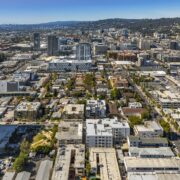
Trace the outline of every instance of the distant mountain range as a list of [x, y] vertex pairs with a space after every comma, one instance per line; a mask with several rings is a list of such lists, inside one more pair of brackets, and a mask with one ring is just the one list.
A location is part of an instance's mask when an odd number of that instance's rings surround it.
[[81, 22], [77, 21], [57, 21], [55, 22], [42, 23], [36, 24], [2, 24], [0, 25], [0, 29], [9, 30], [29, 30], [44, 29], [51, 29], [58, 28], [67, 27], [71, 27]]
[[180, 24], [180, 18], [171, 18], [151, 19], [124, 19], [117, 18], [113, 19], [107, 19], [95, 21], [59, 21], [46, 23], [34, 24], [4, 24], [0, 25], [0, 30], [24, 30], [51, 29], [55, 29], [68, 27], [73, 28], [92, 29], [101, 29], [113, 27], [118, 28], [128, 28], [133, 31], [147, 32], [148, 33], [157, 30], [162, 32], [166, 32], [170, 30], [170, 28], [174, 26], [176, 24]]

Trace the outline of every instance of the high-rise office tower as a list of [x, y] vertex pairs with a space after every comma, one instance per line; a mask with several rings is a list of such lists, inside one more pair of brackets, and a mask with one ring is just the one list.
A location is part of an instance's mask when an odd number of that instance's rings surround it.
[[176, 41], [171, 41], [170, 44], [170, 49], [173, 50], [178, 50], [179, 49], [178, 46], [178, 42]]
[[77, 45], [76, 48], [76, 56], [77, 60], [90, 60], [91, 58], [91, 45], [88, 43], [81, 43]]
[[151, 45], [153, 44], [151, 40], [147, 39], [140, 39], [139, 42], [139, 49], [143, 50], [147, 50], [151, 49]]
[[49, 56], [54, 56], [58, 55], [58, 38], [54, 35], [49, 35], [48, 38], [48, 52], [47, 52]]
[[38, 33], [34, 33], [33, 37], [34, 43], [34, 50], [40, 50], [40, 34]]

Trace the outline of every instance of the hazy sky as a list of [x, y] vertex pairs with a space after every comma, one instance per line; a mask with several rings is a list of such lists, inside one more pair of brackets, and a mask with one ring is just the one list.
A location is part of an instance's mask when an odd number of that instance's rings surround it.
[[109, 18], [149, 18], [172, 17], [180, 17], [180, 0], [0, 0], [0, 24], [15, 23], [35, 23], [55, 21], [72, 20], [95, 20]]

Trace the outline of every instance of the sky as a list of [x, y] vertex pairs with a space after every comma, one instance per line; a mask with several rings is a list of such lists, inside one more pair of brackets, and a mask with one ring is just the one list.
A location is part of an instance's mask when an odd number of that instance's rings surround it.
[[79, 20], [83, 21], [104, 19], [111, 18], [139, 18], [137, 19], [146, 18], [150, 18], [173, 17], [180, 17], [180, 0], [0, 0], [0, 24], [14, 24], [12, 23], [21, 24], [27, 24], [48, 22], [59, 21]]

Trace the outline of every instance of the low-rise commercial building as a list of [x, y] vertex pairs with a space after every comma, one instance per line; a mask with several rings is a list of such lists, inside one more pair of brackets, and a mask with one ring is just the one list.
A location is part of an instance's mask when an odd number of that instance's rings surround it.
[[177, 180], [180, 179], [180, 174], [178, 173], [166, 173], [150, 172], [146, 173], [148, 172], [142, 172], [140, 173], [128, 173], [128, 180], [148, 180], [146, 179], [151, 180], [171, 180], [169, 179], [173, 180]]
[[148, 158], [164, 158], [173, 157], [174, 155], [174, 154], [171, 149], [170, 147], [166, 147], [152, 148], [142, 148], [134, 147], [130, 147], [129, 150], [129, 156], [135, 157]]
[[168, 140], [165, 138], [159, 137], [155, 137], [151, 138], [147, 137], [146, 138], [138, 136], [128, 136], [127, 138], [127, 142], [129, 147], [141, 147], [139, 148], [143, 147], [141, 148], [146, 147], [168, 147]]
[[178, 158], [148, 158], [130, 157], [125, 157], [124, 160], [125, 168], [128, 173], [131, 172], [179, 172], [180, 170], [180, 159]]

